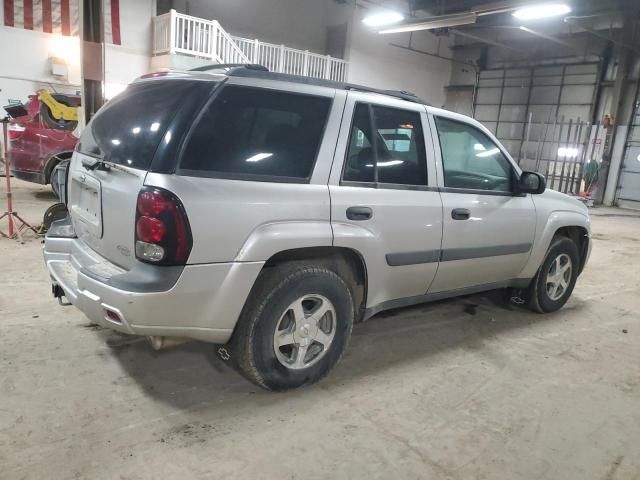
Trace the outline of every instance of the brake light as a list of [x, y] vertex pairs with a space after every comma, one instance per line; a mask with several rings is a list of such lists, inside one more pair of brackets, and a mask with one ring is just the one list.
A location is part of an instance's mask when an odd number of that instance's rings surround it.
[[177, 197], [170, 192], [156, 187], [145, 187], [138, 193], [135, 232], [135, 244], [136, 256], [140, 261], [163, 265], [178, 265], [185, 264], [192, 247], [192, 238], [187, 217], [181, 202]]
[[25, 130], [25, 127], [22, 126], [17, 124], [9, 124], [8, 127], [9, 140], [16, 140], [20, 138]]

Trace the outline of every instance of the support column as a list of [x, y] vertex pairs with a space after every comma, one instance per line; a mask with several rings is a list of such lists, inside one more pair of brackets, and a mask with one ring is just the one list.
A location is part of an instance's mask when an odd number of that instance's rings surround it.
[[82, 102], [84, 113], [85, 125], [104, 103], [104, 83], [105, 79], [104, 58], [104, 41], [102, 0], [81, 0], [81, 45], [82, 67]]

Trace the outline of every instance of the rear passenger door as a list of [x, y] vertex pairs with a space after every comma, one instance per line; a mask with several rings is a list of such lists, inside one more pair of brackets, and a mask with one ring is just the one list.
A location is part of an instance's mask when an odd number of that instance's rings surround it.
[[425, 106], [362, 92], [349, 92], [330, 179], [331, 213], [334, 245], [356, 249], [365, 259], [368, 277], [368, 289], [367, 308], [374, 308], [386, 302], [425, 294], [436, 273], [440, 250], [442, 223], [442, 206], [436, 186], [433, 150], [430, 138]]

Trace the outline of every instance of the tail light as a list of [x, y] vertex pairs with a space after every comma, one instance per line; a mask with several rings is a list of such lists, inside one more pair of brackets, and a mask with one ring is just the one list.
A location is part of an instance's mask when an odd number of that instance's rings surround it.
[[135, 246], [136, 256], [140, 261], [161, 265], [184, 265], [188, 258], [192, 245], [192, 237], [187, 217], [183, 206], [179, 199], [169, 191], [154, 187], [145, 187], [138, 193], [135, 232]]
[[8, 127], [8, 131], [9, 139], [12, 140], [16, 140], [20, 138], [25, 130], [25, 127], [22, 126], [14, 123], [15, 124], [9, 124]]

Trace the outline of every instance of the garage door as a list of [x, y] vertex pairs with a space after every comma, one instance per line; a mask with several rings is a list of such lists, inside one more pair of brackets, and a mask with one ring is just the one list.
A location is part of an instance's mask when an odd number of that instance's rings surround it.
[[623, 163], [618, 191], [617, 204], [623, 207], [640, 209], [640, 96], [636, 101], [633, 119], [628, 133], [628, 137], [625, 154], [623, 158]]

